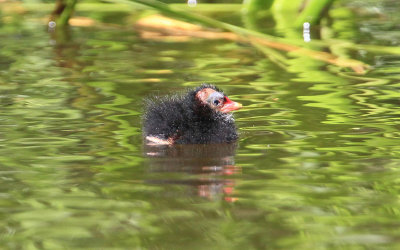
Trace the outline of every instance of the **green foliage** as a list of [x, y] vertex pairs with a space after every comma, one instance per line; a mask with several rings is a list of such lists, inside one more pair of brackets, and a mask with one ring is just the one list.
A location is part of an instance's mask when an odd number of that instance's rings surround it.
[[300, 27], [306, 22], [310, 23], [312, 25], [319, 24], [322, 17], [323, 17], [324, 11], [327, 11], [329, 7], [330, 7], [334, 0], [310, 0], [312, 1], [308, 1], [306, 5], [297, 18], [295, 22], [296, 26]]
[[71, 18], [73, 13], [75, 9], [75, 5], [77, 4], [77, 0], [57, 0], [56, 2], [55, 9], [53, 12], [54, 19], [58, 27], [62, 29], [62, 28], [67, 26], [70, 18]]

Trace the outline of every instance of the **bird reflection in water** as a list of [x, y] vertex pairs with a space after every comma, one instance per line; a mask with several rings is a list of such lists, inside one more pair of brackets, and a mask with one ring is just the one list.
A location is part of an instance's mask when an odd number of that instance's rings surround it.
[[229, 143], [225, 144], [203, 144], [169, 145], [145, 145], [145, 153], [149, 160], [149, 165], [151, 173], [185, 173], [190, 175], [183, 178], [179, 177], [166, 179], [148, 180], [153, 184], [170, 184], [185, 185], [193, 187], [194, 193], [196, 195], [210, 199], [217, 199], [221, 197], [228, 202], [233, 202], [238, 199], [234, 196], [234, 192], [235, 182], [234, 175], [241, 173], [241, 167], [235, 166], [234, 157], [237, 146], [237, 143]]

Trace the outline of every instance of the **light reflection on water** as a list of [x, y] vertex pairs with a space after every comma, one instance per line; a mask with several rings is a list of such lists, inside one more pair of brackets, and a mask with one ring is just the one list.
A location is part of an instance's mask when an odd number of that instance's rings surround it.
[[[11, 248], [91, 248], [112, 247], [173, 248], [177, 246], [188, 248], [273, 248], [388, 247], [399, 246], [398, 175], [399, 156], [398, 61], [396, 56], [379, 56], [376, 60], [379, 67], [364, 77], [347, 72], [337, 72], [324, 64], [305, 58], [291, 58], [285, 71], [250, 48], [226, 41], [196, 41], [180, 43], [139, 40], [135, 34], [127, 35], [119, 30], [73, 29], [72, 40], [48, 45], [49, 34], [36, 32], [42, 26], [37, 27], [24, 27], [16, 36], [4, 36], [8, 31], [2, 29], [0, 68], [0, 103], [2, 110], [0, 124], [1, 194], [1, 245]], [[150, 147], [142, 145], [141, 118], [143, 98], [154, 94], [161, 95], [186, 89], [206, 81], [218, 85], [234, 99], [244, 104], [245, 108], [235, 113], [240, 139], [237, 144]]]
[[[236, 144], [217, 144], [215, 145], [186, 145], [164, 146], [146, 146], [145, 151], [146, 156], [150, 159], [148, 163], [148, 168], [151, 173], [153, 178], [158, 176], [152, 173], [161, 173], [159, 179], [147, 180], [149, 183], [162, 184], [176, 184], [187, 185], [193, 187], [193, 191], [188, 195], [198, 195], [212, 200], [224, 198], [223, 199], [230, 202], [237, 200], [231, 196], [234, 190], [235, 180], [227, 178], [218, 178], [221, 177], [228, 177], [232, 175], [236, 175], [241, 173], [241, 167], [235, 166], [234, 157], [237, 146]], [[175, 180], [173, 175], [169, 178], [165, 173], [180, 173], [194, 176], [187, 179], [182, 180], [180, 174]]]

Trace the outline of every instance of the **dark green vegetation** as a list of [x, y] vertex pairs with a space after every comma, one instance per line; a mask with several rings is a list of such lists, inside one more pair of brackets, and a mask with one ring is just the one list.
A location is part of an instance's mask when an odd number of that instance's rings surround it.
[[[398, 46], [400, 41], [398, 1], [336, 1], [321, 20], [321, 26], [311, 26], [311, 43], [302, 43], [302, 30], [284, 24], [289, 18], [277, 11], [263, 14], [256, 20], [249, 20], [237, 5], [208, 9], [200, 4], [198, 12], [217, 20], [251, 30], [249, 25], [271, 37], [279, 37], [294, 44], [371, 65], [371, 69], [363, 74], [357, 74], [350, 69], [312, 58], [308, 55], [289, 53], [268, 47], [229, 40], [180, 39], [169, 36], [157, 40], [142, 38], [133, 23], [148, 11], [132, 8], [78, 3], [75, 16], [89, 17], [97, 22], [87, 27], [70, 26], [61, 37], [48, 31], [45, 23], [54, 6], [42, 4], [40, 10], [34, 4], [16, 5], [7, 3], [0, 5], [0, 136], [0, 205], [0, 247], [6, 249], [103, 249], [336, 249], [398, 249], [400, 245], [399, 177], [400, 173], [399, 118], [400, 59]], [[155, 148], [143, 146], [141, 134], [142, 99], [148, 95], [164, 94], [199, 85], [202, 81], [219, 85], [233, 99], [243, 103], [245, 108], [235, 113], [240, 135], [237, 145], [194, 146]], [[193, 9], [185, 8], [190, 14], [197, 14]]]

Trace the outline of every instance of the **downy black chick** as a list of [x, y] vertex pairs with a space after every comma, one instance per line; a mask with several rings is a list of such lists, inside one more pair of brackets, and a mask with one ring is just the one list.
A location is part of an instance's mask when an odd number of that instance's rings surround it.
[[172, 96], [167, 96], [158, 100], [148, 100], [146, 110], [143, 117], [143, 130], [145, 138], [148, 142], [158, 144], [197, 144], [220, 143], [232, 142], [237, 140], [238, 136], [231, 111], [240, 109], [242, 105], [229, 99], [222, 91], [213, 85], [204, 84], [180, 96], [176, 95]]

